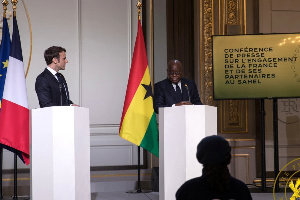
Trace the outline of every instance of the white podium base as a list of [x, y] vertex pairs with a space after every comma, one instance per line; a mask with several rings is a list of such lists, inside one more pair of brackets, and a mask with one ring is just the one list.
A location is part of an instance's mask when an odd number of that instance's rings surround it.
[[51, 200], [68, 199], [76, 200], [91, 199], [90, 188], [90, 149], [89, 112], [87, 108], [66, 106], [61, 107], [54, 107], [35, 109], [31, 111], [32, 126], [31, 139], [31, 199], [36, 200]]
[[201, 139], [207, 136], [217, 134], [217, 108], [211, 106], [197, 105], [191, 105], [187, 106], [179, 106], [163, 108], [160, 108], [159, 113], [160, 113], [159, 120], [159, 148], [160, 146], [159, 155], [159, 200], [171, 200], [175, 199], [175, 194], [178, 189], [185, 181], [195, 177], [201, 176], [202, 172], [202, 165], [196, 160], [196, 154], [197, 146]]

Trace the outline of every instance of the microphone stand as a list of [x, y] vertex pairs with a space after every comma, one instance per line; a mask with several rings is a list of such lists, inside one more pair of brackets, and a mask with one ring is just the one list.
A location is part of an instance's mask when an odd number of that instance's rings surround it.
[[187, 84], [185, 84], [185, 86], [187, 90], [188, 94], [189, 102], [191, 102], [190, 97], [189, 88]]
[[61, 88], [62, 90], [62, 85], [63, 84], [59, 83], [60, 97], [60, 106], [64, 105], [62, 103], [62, 95]]

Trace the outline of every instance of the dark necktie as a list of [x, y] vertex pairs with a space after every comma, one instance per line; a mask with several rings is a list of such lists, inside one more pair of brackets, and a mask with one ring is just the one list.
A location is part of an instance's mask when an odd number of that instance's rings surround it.
[[178, 84], [179, 83], [175, 83], [176, 87], [176, 97], [179, 103], [180, 102], [182, 101], [182, 95], [181, 90]]
[[62, 79], [62, 75], [60, 73], [56, 73], [56, 75], [58, 79], [60, 90], [62, 99], [61, 102], [62, 105], [68, 104], [68, 93], [67, 86], [63, 78]]

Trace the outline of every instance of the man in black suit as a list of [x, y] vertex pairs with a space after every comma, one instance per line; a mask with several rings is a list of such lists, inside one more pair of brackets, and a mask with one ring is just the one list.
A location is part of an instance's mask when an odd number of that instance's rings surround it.
[[198, 105], [202, 105], [200, 99], [196, 85], [194, 81], [182, 78], [183, 71], [181, 62], [177, 60], [169, 60], [167, 68], [167, 79], [162, 80], [154, 85], [154, 109], [157, 114], [158, 112], [158, 107], [166, 107], [186, 105], [191, 105], [193, 104]]
[[59, 70], [65, 70], [66, 63], [68, 63], [66, 56], [66, 51], [64, 48], [57, 46], [52, 46], [45, 50], [44, 56], [47, 66], [43, 72], [36, 78], [35, 89], [38, 97], [39, 103], [41, 108], [45, 107], [56, 106], [78, 106], [71, 101], [69, 97], [69, 93], [67, 84], [65, 79], [63, 75], [59, 73]]

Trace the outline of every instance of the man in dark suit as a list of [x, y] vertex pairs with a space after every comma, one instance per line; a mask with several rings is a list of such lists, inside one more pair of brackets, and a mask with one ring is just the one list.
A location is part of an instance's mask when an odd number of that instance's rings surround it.
[[63, 75], [59, 73], [59, 70], [65, 70], [66, 63], [68, 63], [66, 56], [66, 51], [64, 48], [57, 46], [52, 46], [45, 50], [44, 56], [47, 66], [43, 72], [37, 77], [35, 85], [35, 89], [38, 97], [39, 103], [41, 108], [45, 107], [56, 106], [78, 106], [71, 101], [69, 97], [69, 93], [67, 84], [65, 79]]
[[166, 107], [186, 105], [191, 105], [193, 104], [198, 105], [202, 105], [200, 99], [196, 85], [194, 81], [182, 78], [183, 71], [181, 62], [177, 60], [169, 60], [167, 68], [167, 79], [162, 80], [154, 85], [154, 109], [157, 114], [158, 112], [158, 107]]

